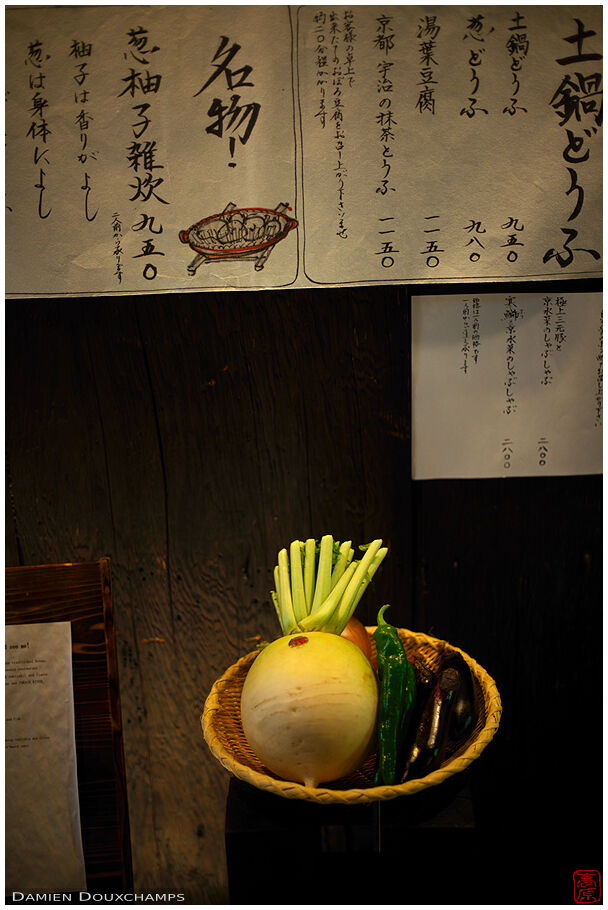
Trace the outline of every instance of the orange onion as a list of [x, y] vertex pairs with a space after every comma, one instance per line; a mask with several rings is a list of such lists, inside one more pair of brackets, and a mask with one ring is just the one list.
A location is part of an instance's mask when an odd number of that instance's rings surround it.
[[377, 665], [375, 657], [373, 655], [372, 642], [371, 637], [363, 624], [356, 618], [352, 616], [342, 632], [341, 636], [349, 640], [359, 647], [360, 649], [377, 671]]

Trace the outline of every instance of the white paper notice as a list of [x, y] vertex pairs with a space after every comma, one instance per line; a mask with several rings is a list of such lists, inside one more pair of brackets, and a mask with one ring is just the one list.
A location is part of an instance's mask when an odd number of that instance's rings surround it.
[[6, 16], [6, 289], [9, 296], [81, 295], [371, 284], [450, 282], [598, 276], [601, 272], [601, 214], [602, 6], [591, 6], [91, 6], [8, 8]]
[[7, 892], [71, 892], [86, 888], [86, 882], [80, 823], [75, 746], [70, 622], [9, 625], [5, 626], [5, 681], [6, 709], [5, 722], [6, 824], [6, 870], [5, 887]]
[[412, 303], [412, 474], [415, 479], [593, 474], [602, 472], [602, 447], [603, 335], [601, 294], [544, 294], [443, 296], [415, 297]]

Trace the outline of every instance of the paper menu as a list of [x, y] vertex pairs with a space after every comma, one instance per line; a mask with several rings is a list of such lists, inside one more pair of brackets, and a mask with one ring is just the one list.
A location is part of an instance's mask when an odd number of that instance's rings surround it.
[[[342, 10], [337, 19], [339, 41], [332, 41], [332, 19], [312, 6], [301, 10], [298, 19], [299, 94], [302, 122], [304, 268], [307, 277], [318, 283], [362, 282], [371, 278], [408, 282], [533, 277], [561, 272], [563, 229], [580, 229], [568, 243], [572, 247], [588, 246], [580, 237], [600, 237], [601, 191], [586, 181], [600, 161], [601, 77], [590, 79], [587, 114], [593, 122], [577, 124], [584, 138], [575, 154], [568, 148], [573, 122], [586, 102], [574, 84], [573, 66], [597, 73], [601, 58], [574, 64], [570, 39], [578, 40], [578, 29], [595, 20], [591, 8], [545, 7], [399, 7], [355, 9], [352, 44], [345, 39], [349, 12]], [[601, 244], [587, 252], [579, 251], [567, 268], [595, 271]], [[319, 42], [327, 49], [328, 68], [320, 65]], [[324, 70], [340, 72], [337, 86]], [[575, 219], [570, 216], [583, 196], [585, 201]]]
[[469, 478], [589, 474], [602, 472], [603, 325], [601, 294], [552, 294], [549, 290], [542, 293], [414, 297], [412, 303], [412, 475], [414, 479]]
[[[10, 296], [325, 286], [351, 284], [577, 277], [601, 275], [601, 7], [414, 7], [410, 6], [300, 7], [82, 7], [9, 9], [7, 13], [7, 290]], [[255, 208], [266, 223], [230, 219], [211, 228], [224, 256], [199, 261], [183, 233], [202, 219], [223, 213], [230, 204], [236, 210]], [[262, 259], [238, 253], [252, 245], [257, 230], [273, 243]], [[279, 236], [271, 214], [281, 205], [295, 224]]]
[[[203, 287], [260, 287], [264, 273], [251, 262], [230, 258], [239, 240], [243, 246], [243, 225], [234, 220], [225, 233], [227, 258], [187, 271], [197, 254], [180, 236], [194, 224], [227, 209], [292, 207], [296, 205], [294, 127], [289, 14], [285, 7], [70, 7], [13, 9], [7, 12], [7, 273], [7, 290], [19, 293], [142, 293]], [[271, 250], [272, 284], [277, 287], [293, 284], [297, 273], [297, 231]]]
[[7, 892], [69, 892], [87, 888], [81, 837], [75, 746], [73, 688], [71, 662], [71, 628], [68, 622], [10, 625], [5, 626], [5, 698], [6, 852], [5, 887]]

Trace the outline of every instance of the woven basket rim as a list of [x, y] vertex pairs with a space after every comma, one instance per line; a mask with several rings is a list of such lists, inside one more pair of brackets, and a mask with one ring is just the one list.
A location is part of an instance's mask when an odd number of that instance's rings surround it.
[[[499, 726], [502, 712], [501, 698], [494, 680], [483, 667], [465, 652], [448, 642], [423, 633], [400, 628], [399, 633], [420, 645], [426, 644], [439, 649], [447, 648], [461, 655], [475, 676], [484, 696], [486, 719], [483, 727], [463, 752], [449, 759], [439, 768], [424, 777], [396, 785], [386, 785], [339, 790], [326, 787], [308, 787], [302, 784], [273, 777], [258, 771], [240, 762], [224, 748], [214, 729], [214, 717], [220, 710], [220, 696], [223, 691], [245, 666], [252, 663], [258, 652], [252, 651], [242, 657], [234, 664], [214, 683], [206, 700], [201, 718], [203, 735], [213, 756], [230, 772], [240, 779], [260, 789], [292, 799], [300, 799], [324, 803], [361, 804], [391, 799], [401, 796], [411, 795], [441, 783], [453, 775], [466, 769], [483, 751], [493, 738]], [[377, 626], [367, 626], [367, 630], [371, 635]]]

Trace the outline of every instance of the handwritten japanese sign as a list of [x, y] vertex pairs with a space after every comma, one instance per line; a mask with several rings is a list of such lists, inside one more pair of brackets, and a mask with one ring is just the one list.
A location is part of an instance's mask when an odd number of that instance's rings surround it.
[[302, 123], [304, 274], [313, 283], [418, 282], [601, 275], [601, 96], [601, 24], [598, 7], [432, 7], [354, 7], [351, 27], [357, 32], [357, 91], [348, 95], [340, 115], [343, 138], [341, 169], [346, 175], [346, 191], [341, 204], [349, 214], [348, 237], [344, 235], [332, 193], [331, 120], [324, 126], [317, 116], [313, 60], [317, 12], [313, 6], [298, 10], [299, 97]]
[[[271, 284], [278, 287], [294, 284], [298, 269], [297, 205], [290, 16], [287, 7], [113, 7], [15, 8], [7, 11], [7, 154], [6, 291], [21, 295], [161, 292], [176, 289], [259, 287], [272, 268]], [[209, 218], [203, 229], [189, 230]]]
[[6, 288], [9, 296], [143, 293], [193, 290], [530, 279], [601, 275], [601, 164], [602, 38], [600, 6], [441, 6], [335, 6], [160, 7], [150, 6], [8, 8], [6, 20], [7, 155]]
[[414, 479], [528, 476], [602, 473], [603, 326], [601, 294], [555, 294], [548, 288], [536, 294], [491, 294], [460, 296], [413, 297], [412, 438], [413, 472]]

